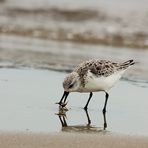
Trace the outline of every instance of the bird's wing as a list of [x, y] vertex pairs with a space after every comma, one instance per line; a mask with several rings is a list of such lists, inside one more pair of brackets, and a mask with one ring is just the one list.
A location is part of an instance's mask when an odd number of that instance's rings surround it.
[[97, 76], [102, 76], [106, 77], [112, 74], [118, 69], [120, 65], [117, 63], [105, 60], [91, 60], [84, 62], [80, 64], [76, 67], [74, 71], [78, 73], [80, 77], [81, 78], [85, 76], [86, 75], [87, 75], [88, 70], [96, 76], [99, 77]]
[[105, 60], [100, 60], [102, 61], [96, 61], [95, 64], [94, 62], [90, 68], [90, 73], [91, 71], [94, 75], [98, 76], [102, 76], [107, 77], [110, 75], [111, 75], [116, 72], [119, 66], [119, 64], [117, 63]]

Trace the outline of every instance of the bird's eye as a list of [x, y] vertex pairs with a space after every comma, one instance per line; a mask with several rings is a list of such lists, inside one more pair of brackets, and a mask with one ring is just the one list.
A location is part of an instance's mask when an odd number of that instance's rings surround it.
[[73, 84], [70, 84], [69, 88], [72, 88], [73, 86]]

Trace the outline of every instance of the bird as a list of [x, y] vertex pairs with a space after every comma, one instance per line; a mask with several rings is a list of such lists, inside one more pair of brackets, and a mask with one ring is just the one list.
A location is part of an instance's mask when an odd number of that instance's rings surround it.
[[85, 111], [86, 110], [88, 109], [88, 105], [92, 97], [94, 92], [98, 92], [102, 91], [105, 92], [105, 101], [104, 106], [102, 112], [105, 113], [106, 113], [106, 109], [107, 103], [109, 96], [108, 90], [110, 90], [118, 81], [122, 76], [126, 70], [130, 67], [135, 64], [134, 60], [130, 60], [123, 62], [115, 62], [108, 60], [91, 59], [83, 62], [76, 66], [72, 72], [68, 74], [67, 75], [64, 80], [63, 83], [64, 92], [62, 97], [58, 103], [60, 106], [64, 108], [67, 104], [66, 101], [69, 94], [70, 93], [72, 92], [89, 93], [89, 97], [85, 106], [84, 107]]

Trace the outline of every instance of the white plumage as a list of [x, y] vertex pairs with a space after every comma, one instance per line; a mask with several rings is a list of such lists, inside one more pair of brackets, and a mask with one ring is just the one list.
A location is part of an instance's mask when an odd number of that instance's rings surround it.
[[[103, 91], [106, 93], [106, 97], [105, 104], [103, 110], [104, 114], [106, 111], [106, 106], [108, 98], [109, 95], [108, 95], [107, 91], [115, 85], [117, 81], [121, 78], [123, 74], [130, 66], [135, 64], [136, 63], [132, 60], [129, 60], [125, 62], [121, 63], [111, 62], [113, 61], [101, 60], [88, 60], [90, 61], [86, 61], [80, 64], [69, 74], [68, 74], [64, 80], [63, 84], [64, 92], [63, 96], [58, 104], [65, 106], [66, 104], [66, 100], [69, 93], [70, 92], [89, 92], [90, 94], [88, 101], [84, 108], [87, 109], [87, 107], [92, 96], [92, 92]], [[64, 103], [63, 101], [64, 98]]]
[[90, 92], [103, 91], [105, 90], [106, 91], [113, 87], [122, 76], [125, 70], [116, 72], [113, 74], [107, 77], [102, 76], [100, 77], [96, 77], [89, 71], [87, 76], [86, 79], [86, 83], [84, 89], [80, 92]]

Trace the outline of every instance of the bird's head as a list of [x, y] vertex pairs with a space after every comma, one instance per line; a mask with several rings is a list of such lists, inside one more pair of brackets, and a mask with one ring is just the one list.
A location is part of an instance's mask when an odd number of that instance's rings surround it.
[[64, 80], [63, 85], [64, 90], [67, 92], [73, 92], [77, 91], [80, 85], [79, 77], [78, 73], [74, 72], [73, 72], [69, 74], [68, 74]]

